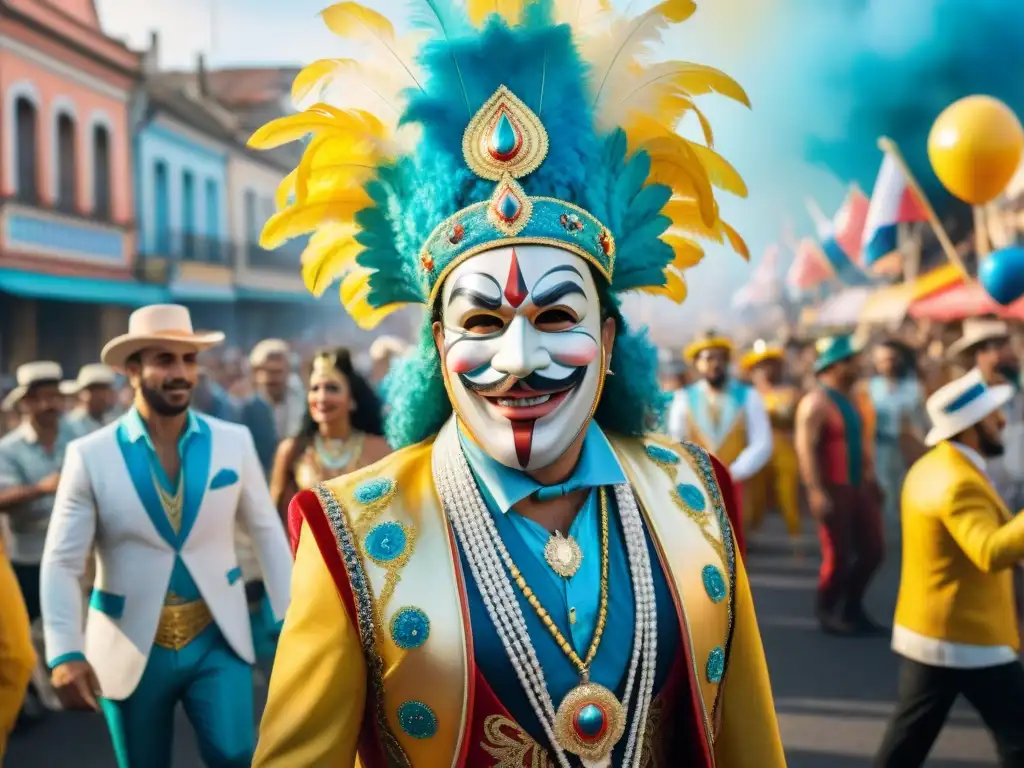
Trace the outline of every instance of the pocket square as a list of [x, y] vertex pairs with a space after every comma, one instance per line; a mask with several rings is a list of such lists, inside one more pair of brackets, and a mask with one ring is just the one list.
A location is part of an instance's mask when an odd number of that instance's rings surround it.
[[228, 486], [238, 482], [239, 478], [237, 473], [231, 469], [226, 468], [220, 470], [214, 477], [210, 485], [210, 490], [214, 490]]

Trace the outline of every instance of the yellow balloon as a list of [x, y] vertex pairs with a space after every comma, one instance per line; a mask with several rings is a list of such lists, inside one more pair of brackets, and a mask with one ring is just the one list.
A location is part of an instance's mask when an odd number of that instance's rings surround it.
[[928, 154], [934, 170], [939, 179], [952, 194], [971, 205], [983, 205], [993, 200], [1004, 190], [1020, 166], [1024, 147], [1024, 129], [1014, 112], [1004, 103], [989, 96], [976, 95], [961, 99], [945, 109], [935, 121], [928, 138]]

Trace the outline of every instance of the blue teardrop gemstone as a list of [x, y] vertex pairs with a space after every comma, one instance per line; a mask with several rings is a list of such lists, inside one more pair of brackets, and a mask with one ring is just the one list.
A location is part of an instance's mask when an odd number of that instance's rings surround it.
[[516, 149], [518, 141], [518, 136], [515, 128], [505, 112], [503, 110], [491, 134], [490, 141], [490, 147], [495, 154], [502, 158], [508, 158]]
[[576, 722], [579, 733], [585, 738], [593, 738], [599, 735], [604, 727], [604, 713], [600, 708], [593, 704], [586, 704], [579, 712], [576, 718]]
[[499, 211], [502, 217], [508, 221], [513, 221], [519, 214], [522, 208], [521, 204], [512, 193], [508, 192], [503, 196], [499, 204]]

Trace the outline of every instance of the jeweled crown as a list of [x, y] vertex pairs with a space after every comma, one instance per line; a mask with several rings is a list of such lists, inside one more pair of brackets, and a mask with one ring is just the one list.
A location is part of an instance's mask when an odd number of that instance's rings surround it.
[[613, 234], [596, 217], [577, 205], [551, 197], [530, 197], [517, 180], [535, 172], [543, 163], [549, 150], [548, 134], [540, 118], [503, 84], [485, 103], [470, 121], [463, 135], [462, 150], [467, 166], [481, 179], [497, 182], [489, 200], [467, 206], [439, 224], [425, 242], [420, 259], [429, 300], [433, 301], [446, 275], [463, 261], [483, 251], [500, 245], [530, 244], [555, 246], [572, 252], [589, 262], [608, 283], [612, 281], [615, 248]]

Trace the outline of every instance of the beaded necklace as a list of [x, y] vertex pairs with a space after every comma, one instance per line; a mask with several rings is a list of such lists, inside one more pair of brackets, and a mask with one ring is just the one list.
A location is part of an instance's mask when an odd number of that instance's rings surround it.
[[[447, 514], [452, 523], [494, 628], [562, 768], [571, 768], [566, 752], [578, 755], [586, 768], [608, 768], [613, 749], [624, 733], [627, 718], [631, 721], [622, 766], [638, 766], [642, 751], [636, 748], [650, 710], [657, 653], [656, 612], [653, 577], [640, 512], [629, 483], [615, 485], [616, 501], [620, 513], [633, 583], [636, 612], [632, 655], [623, 696], [624, 706], [610, 690], [589, 681], [587, 673], [581, 673], [581, 683], [568, 693], [556, 710], [509, 575], [514, 564], [481, 495], [460, 445], [453, 419], [442, 429], [435, 443], [434, 472], [436, 486]], [[626, 709], [638, 684], [639, 692], [631, 719]]]

